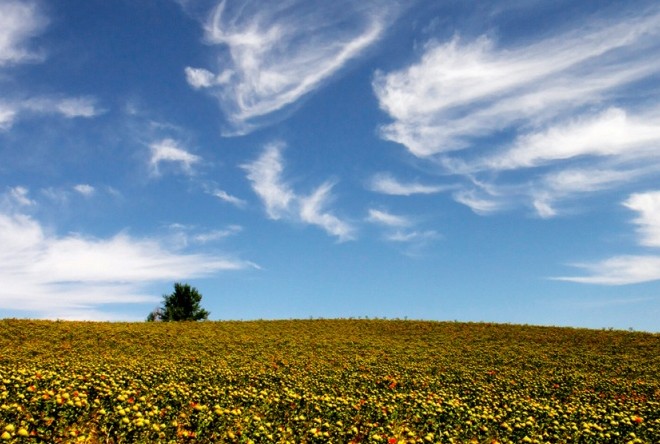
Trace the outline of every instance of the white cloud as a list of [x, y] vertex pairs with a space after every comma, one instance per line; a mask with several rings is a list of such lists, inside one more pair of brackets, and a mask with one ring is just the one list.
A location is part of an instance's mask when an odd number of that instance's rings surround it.
[[386, 233], [384, 237], [385, 240], [392, 243], [397, 244], [397, 248], [400, 248], [402, 253], [407, 256], [414, 257], [419, 257], [430, 244], [441, 238], [441, 236], [434, 230], [420, 230], [400, 228], [397, 228]]
[[58, 188], [50, 187], [40, 189], [40, 194], [46, 198], [52, 203], [55, 203], [59, 205], [63, 205], [67, 203], [69, 199], [69, 195], [70, 193], [66, 190]]
[[208, 70], [195, 68], [185, 67], [186, 80], [194, 89], [207, 88], [215, 84], [215, 75]]
[[395, 215], [385, 211], [373, 209], [368, 210], [369, 215], [368, 216], [367, 221], [374, 223], [392, 227], [406, 227], [411, 225], [411, 221], [407, 218], [402, 216]]
[[19, 1], [5, 0], [0, 3], [0, 67], [4, 65], [23, 63], [40, 59], [40, 56], [26, 47], [29, 40], [42, 32], [46, 25], [47, 21], [38, 9], [36, 3], [29, 1]]
[[81, 118], [89, 118], [96, 117], [104, 112], [96, 106], [96, 99], [89, 97], [66, 97], [62, 98], [42, 97], [32, 97], [21, 100], [8, 101], [0, 104], [0, 130], [7, 130], [11, 128], [15, 121], [26, 116], [51, 115], [58, 115], [68, 119]]
[[22, 207], [26, 207], [33, 206], [37, 203], [29, 197], [29, 190], [22, 186], [15, 186], [17, 187], [10, 188], [4, 198], [5, 203], [8, 204], [10, 208], [15, 206]]
[[587, 168], [568, 168], [549, 173], [541, 177], [531, 189], [529, 195], [532, 200], [532, 204], [539, 216], [543, 218], [555, 217], [559, 213], [555, 207], [556, 201], [572, 198], [576, 198], [584, 194], [607, 190], [629, 183], [642, 177], [658, 171], [658, 167], [652, 166], [640, 166], [629, 169]]
[[[648, 15], [595, 26], [586, 24], [578, 31], [513, 49], [498, 49], [493, 41], [485, 37], [464, 45], [457, 37], [445, 44], [429, 43], [419, 63], [397, 72], [376, 75], [373, 88], [383, 108], [395, 121], [383, 128], [384, 138], [404, 144], [414, 155], [423, 156], [469, 147], [472, 139], [527, 122], [538, 123], [537, 119], [549, 119], [588, 104], [598, 104], [608, 92], [658, 72], [660, 63], [647, 52], [658, 53], [658, 45], [650, 43], [660, 34], [660, 14], [652, 10]], [[616, 55], [621, 59], [613, 63], [610, 59]]]
[[353, 227], [325, 209], [332, 198], [331, 192], [333, 185], [329, 181], [320, 186], [309, 195], [301, 195], [293, 191], [291, 187], [282, 177], [284, 166], [281, 152], [284, 147], [282, 143], [268, 144], [261, 155], [254, 162], [241, 166], [245, 170], [255, 192], [261, 199], [270, 218], [275, 220], [284, 219], [301, 222], [318, 226], [341, 241], [353, 239]]
[[660, 125], [656, 118], [631, 118], [623, 109], [611, 108], [594, 116], [581, 116], [567, 123], [553, 126], [542, 132], [523, 135], [517, 139], [512, 147], [500, 155], [485, 160], [485, 169], [512, 169], [533, 167], [555, 161], [569, 159], [580, 156], [617, 156], [625, 158], [656, 157], [657, 148], [660, 144]]
[[[35, 1], [25, 1], [5, 0], [0, 2], [0, 68], [6, 69], [10, 66], [32, 62], [40, 62], [44, 59], [43, 55], [28, 48], [29, 40], [37, 36], [43, 32], [48, 22]], [[87, 118], [94, 117], [103, 112], [96, 107], [95, 99], [88, 97], [24, 97], [20, 92], [11, 91], [21, 98], [13, 98], [5, 91], [0, 106], [0, 130], [5, 131], [10, 129], [16, 120], [26, 114], [54, 114], [69, 118], [83, 117]]]
[[[201, 230], [195, 226], [176, 224], [169, 225], [170, 234], [168, 237], [168, 243], [179, 249], [185, 248], [191, 245], [204, 245], [210, 243], [219, 241], [236, 235], [244, 229], [239, 225], [230, 225], [223, 229], [207, 230]], [[253, 264], [255, 268], [259, 267]]]
[[568, 277], [559, 277], [553, 279], [588, 284], [613, 285], [625, 285], [660, 280], [660, 256], [647, 255], [647, 256], [624, 255], [610, 258], [599, 262], [587, 264], [574, 264], [574, 266], [588, 271], [588, 276]]
[[425, 243], [429, 241], [438, 239], [440, 236], [435, 230], [419, 231], [415, 230], [411, 231], [402, 231], [398, 230], [388, 235], [387, 239], [394, 242], [413, 243], [411, 242], [420, 243]]
[[185, 68], [186, 80], [194, 89], [200, 89], [223, 85], [227, 84], [230, 80], [233, 73], [229, 70], [226, 70], [221, 73], [216, 75], [209, 71], [204, 69], [187, 67]]
[[297, 198], [295, 194], [283, 180], [281, 176], [284, 168], [281, 152], [283, 148], [283, 144], [279, 143], [274, 143], [266, 146], [263, 152], [259, 158], [250, 164], [242, 165], [248, 174], [247, 176], [250, 181], [255, 192], [262, 200], [266, 208], [266, 211], [269, 217], [276, 220], [290, 213], [292, 204]]
[[366, 221], [384, 227], [384, 240], [392, 243], [399, 244], [397, 248], [403, 247], [402, 251], [405, 255], [412, 256], [419, 256], [423, 249], [432, 242], [440, 238], [439, 234], [433, 230], [420, 231], [412, 228], [417, 223], [409, 217], [393, 214], [387, 211], [373, 209], [369, 209]]
[[217, 189], [212, 192], [212, 195], [218, 198], [223, 201], [231, 204], [237, 207], [241, 208], [247, 205], [245, 201], [228, 193], [223, 190]]
[[150, 163], [152, 170], [155, 174], [159, 174], [159, 167], [161, 163], [167, 163], [176, 164], [182, 169], [185, 174], [193, 174], [193, 166], [201, 161], [201, 157], [193, 154], [180, 147], [179, 143], [172, 139], [167, 138], [153, 143], [149, 147], [151, 152]]
[[91, 118], [99, 115], [102, 111], [97, 108], [93, 98], [85, 97], [76, 97], [74, 98], [65, 98], [55, 102], [55, 107], [59, 113], [68, 118], [81, 117]]
[[220, 230], [214, 230], [202, 233], [198, 233], [193, 236], [193, 240], [195, 243], [204, 244], [224, 239], [235, 235], [241, 232], [243, 228], [238, 225], [229, 225], [226, 229]]
[[299, 214], [302, 221], [311, 224], [319, 226], [328, 233], [337, 237], [340, 241], [344, 241], [353, 239], [353, 228], [348, 224], [326, 210], [326, 206], [332, 198], [330, 192], [333, 185], [330, 183], [324, 183], [308, 196], [303, 197], [299, 197], [299, 201], [300, 209]]
[[[614, 285], [623, 285], [660, 280], [660, 255], [621, 255], [606, 259], [602, 261], [593, 263], [581, 263], [573, 265], [588, 272], [588, 276], [564, 277], [555, 278], [560, 280], [591, 284]], [[638, 213], [638, 217], [633, 222], [638, 225], [639, 243], [644, 246], [651, 247], [660, 247], [660, 191], [652, 191], [632, 194], [622, 205]]]
[[630, 196], [623, 204], [628, 208], [639, 213], [639, 217], [633, 221], [639, 226], [638, 231], [641, 237], [640, 244], [651, 247], [660, 247], [660, 191], [652, 191], [654, 192], [637, 193]]
[[475, 213], [483, 215], [494, 213], [500, 211], [506, 205], [498, 198], [473, 189], [464, 189], [466, 190], [457, 191], [453, 196], [456, 201], [467, 206], [475, 212]]
[[403, 196], [409, 196], [415, 194], [432, 194], [441, 192], [453, 188], [452, 186], [427, 185], [415, 182], [407, 183], [400, 182], [389, 174], [382, 173], [373, 176], [369, 184], [369, 190], [383, 194]]
[[86, 197], [91, 197], [96, 191], [96, 189], [92, 186], [88, 184], [78, 184], [73, 187], [74, 190], [82, 195]]
[[17, 111], [15, 108], [7, 104], [0, 103], [0, 131], [4, 131], [10, 129], [13, 124], [16, 117]]
[[[535, 40], [532, 33], [515, 46], [505, 46], [485, 36], [468, 42], [456, 37], [447, 42], [430, 41], [423, 47], [420, 58], [414, 63], [397, 71], [375, 74], [373, 87], [381, 107], [393, 120], [380, 128], [383, 138], [402, 144], [414, 155], [428, 161], [448, 174], [464, 178], [465, 184], [454, 195], [456, 200], [485, 215], [521, 203], [528, 204], [543, 218], [558, 215], [558, 201], [573, 199], [631, 184], [660, 170], [657, 148], [660, 143], [660, 109], [657, 90], [644, 90], [642, 95], [637, 86], [660, 75], [660, 8], [650, 7], [644, 10], [626, 10], [611, 18], [576, 17], [574, 29]], [[501, 196], [475, 191], [472, 186], [477, 179], [491, 187], [506, 191]]]
[[86, 318], [85, 313], [92, 311], [99, 312], [103, 304], [154, 302], [159, 298], [145, 292], [145, 287], [154, 283], [211, 275], [224, 270], [237, 270], [252, 267], [251, 263], [213, 255], [201, 254], [182, 254], [170, 250], [157, 240], [134, 238], [122, 233], [107, 239], [89, 238], [74, 234], [59, 236], [47, 233], [37, 221], [30, 217], [19, 213], [9, 214], [0, 213], [0, 279], [3, 283], [0, 293], [0, 308], [39, 313], [40, 317], [54, 318], [68, 316]]
[[221, 73], [217, 75], [206, 69], [189, 67], [185, 70], [188, 83], [195, 89], [208, 88], [217, 97], [235, 132], [246, 133], [257, 123], [258, 119], [282, 109], [319, 87], [348, 63], [380, 39], [386, 26], [395, 15], [397, 3], [378, 0], [354, 2], [344, 0], [311, 4], [302, 0], [282, 2], [249, 2], [222, 0], [210, 13], [205, 25], [206, 43], [216, 46]]

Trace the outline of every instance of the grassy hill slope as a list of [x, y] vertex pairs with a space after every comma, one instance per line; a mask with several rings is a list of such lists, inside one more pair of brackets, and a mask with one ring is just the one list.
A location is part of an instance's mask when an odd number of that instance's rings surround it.
[[381, 442], [385, 443], [424, 442], [660, 442], [660, 334], [491, 324], [369, 320], [324, 320], [180, 323], [102, 323], [1, 320], [0, 329], [0, 438], [9, 442], [319, 442]]

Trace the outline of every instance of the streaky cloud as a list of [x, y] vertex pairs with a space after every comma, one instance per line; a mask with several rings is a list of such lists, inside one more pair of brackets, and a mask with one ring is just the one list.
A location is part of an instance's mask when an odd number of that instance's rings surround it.
[[660, 191], [650, 191], [652, 192], [636, 193], [631, 195], [627, 200], [623, 202], [624, 206], [640, 214], [633, 222], [638, 226], [638, 232], [640, 236], [640, 244], [649, 247], [660, 247]]
[[16, 186], [8, 189], [7, 193], [3, 196], [2, 201], [5, 207], [10, 208], [31, 207], [36, 205], [36, 201], [30, 198], [29, 193], [29, 189], [23, 186]]
[[92, 97], [60, 97], [58, 98], [37, 96], [18, 100], [8, 100], [4, 102], [0, 102], [0, 130], [9, 130], [17, 120], [42, 115], [53, 115], [63, 117], [67, 119], [86, 118], [92, 118], [106, 112], [97, 106], [96, 100]]
[[540, 133], [525, 134], [518, 138], [511, 147], [501, 154], [485, 159], [483, 168], [490, 170], [502, 170], [534, 167], [552, 162], [566, 160], [582, 156], [612, 157], [617, 156], [623, 159], [630, 158], [656, 158], [656, 148], [660, 142], [660, 124], [655, 117], [645, 117], [629, 116], [625, 110], [618, 108], [610, 108], [594, 116], [581, 116], [574, 120], [561, 125], [555, 125]]
[[430, 240], [434, 240], [440, 237], [438, 233], [432, 230], [422, 231], [412, 230], [414, 231], [396, 231], [388, 235], [387, 239], [394, 242], [425, 242]]
[[[169, 244], [179, 249], [185, 248], [191, 245], [204, 245], [226, 239], [236, 235], [243, 231], [243, 227], [239, 225], [230, 225], [224, 228], [211, 230], [205, 229], [201, 229], [197, 226], [185, 225], [176, 223], [168, 225], [168, 230], [171, 234], [168, 237]], [[260, 268], [255, 265], [254, 268]]]
[[390, 213], [386, 211], [374, 209], [369, 209], [368, 214], [367, 221], [370, 222], [382, 225], [394, 227], [406, 227], [412, 225], [412, 222], [408, 218]]
[[245, 171], [254, 191], [264, 204], [268, 217], [274, 220], [286, 220], [319, 226], [329, 234], [337, 237], [340, 242], [354, 239], [354, 229], [351, 224], [339, 218], [327, 209], [328, 204], [332, 201], [333, 197], [331, 191], [334, 185], [332, 182], [326, 181], [307, 195], [296, 192], [283, 178], [284, 162], [282, 155], [284, 144], [280, 142], [266, 145], [260, 156], [252, 162], [241, 166]]
[[288, 185], [284, 181], [281, 176], [284, 169], [282, 156], [281, 152], [284, 147], [284, 143], [271, 143], [266, 146], [261, 154], [255, 161], [241, 166], [247, 173], [248, 180], [252, 183], [252, 187], [254, 191], [262, 200], [266, 208], [266, 212], [270, 218], [276, 220], [285, 216], [291, 212], [291, 206], [297, 197]]
[[[559, 277], [553, 279], [589, 284], [614, 285], [626, 285], [660, 280], [660, 255], [618, 255], [595, 263], [578, 263], [573, 266], [587, 271], [587, 276], [579, 276]], [[638, 226], [639, 244], [646, 247], [660, 248], [660, 191], [650, 191], [642, 193], [633, 193], [622, 204], [640, 215], [632, 221]]]
[[150, 152], [150, 158], [149, 163], [153, 174], [160, 175], [160, 165], [164, 163], [176, 165], [186, 174], [193, 174], [193, 166], [201, 162], [202, 158], [199, 156], [191, 153], [182, 147], [180, 143], [170, 138], [166, 138], [149, 144]]
[[92, 186], [88, 184], [78, 184], [73, 187], [74, 191], [78, 192], [80, 194], [85, 197], [90, 197], [95, 194], [96, 190], [95, 187]]
[[651, 162], [645, 165], [621, 166], [603, 164], [592, 167], [569, 167], [551, 172], [541, 176], [528, 193], [537, 215], [543, 218], [557, 217], [558, 211], [555, 204], [559, 201], [577, 198], [585, 194], [592, 194], [598, 192], [602, 192], [628, 184], [649, 176], [658, 172], [660, 165], [655, 165]]
[[325, 209], [332, 198], [331, 191], [334, 184], [326, 182], [313, 191], [310, 195], [299, 197], [299, 203], [300, 207], [299, 214], [302, 221], [320, 227], [330, 234], [337, 237], [339, 241], [345, 241], [354, 239], [353, 234], [354, 230], [351, 225], [341, 220], [336, 216]]
[[223, 190], [219, 189], [216, 189], [211, 192], [212, 195], [216, 197], [222, 201], [229, 203], [239, 208], [242, 208], [246, 206], [246, 201], [230, 194]]
[[37, 2], [4, 0], [0, 4], [0, 67], [22, 63], [38, 61], [42, 60], [42, 55], [28, 48], [28, 40], [42, 33], [46, 26], [48, 21], [39, 9]]
[[[475, 138], [491, 135], [497, 131], [527, 123], [548, 124], [555, 117], [578, 111], [586, 105], [600, 103], [608, 94], [633, 82], [656, 74], [660, 69], [660, 62], [648, 53], [657, 54], [660, 50], [657, 37], [660, 33], [660, 12], [652, 10], [633, 18], [584, 26], [579, 30], [517, 48], [497, 48], [493, 40], [484, 36], [473, 42], [464, 43], [457, 37], [447, 43], [429, 42], [419, 62], [399, 71], [377, 74], [374, 79], [374, 90], [383, 110], [391, 116], [394, 122], [382, 128], [382, 137], [403, 144], [414, 154], [421, 157], [470, 147]], [[614, 63], [610, 60], [615, 56], [621, 61]]]
[[589, 274], [586, 276], [562, 277], [552, 278], [556, 280], [587, 284], [610, 285], [628, 285], [660, 280], [660, 256], [652, 255], [623, 255], [610, 258], [594, 263], [584, 263], [574, 264], [575, 267], [586, 270]]
[[17, 116], [17, 108], [9, 104], [0, 102], [0, 131], [7, 131], [12, 127]]
[[[641, 96], [635, 88], [660, 74], [660, 7], [649, 5], [636, 9], [622, 6], [619, 15], [581, 17], [552, 34], [536, 39], [532, 33], [520, 43], [505, 45], [486, 35], [469, 41], [457, 35], [447, 41], [428, 40], [422, 47], [420, 57], [409, 65], [390, 72], [377, 72], [373, 79], [373, 89], [381, 108], [392, 120], [380, 127], [381, 138], [402, 144], [412, 154], [449, 176], [464, 180], [454, 198], [480, 214], [488, 214], [521, 205], [528, 206], [541, 218], [555, 217], [563, 211], [560, 201], [573, 201], [591, 194], [631, 186], [660, 170], [657, 147], [660, 142], [660, 108], [656, 89]], [[482, 192], [484, 187], [473, 187], [476, 179], [499, 193]], [[381, 180], [380, 189], [396, 187]]]
[[506, 205], [498, 196], [494, 196], [484, 192], [482, 190], [470, 189], [464, 189], [454, 193], [453, 196], [456, 201], [468, 207], [477, 214], [485, 215], [497, 212], [506, 207]]
[[217, 51], [219, 74], [205, 68], [186, 67], [185, 74], [188, 82], [194, 89], [206, 89], [217, 98], [231, 126], [229, 133], [244, 134], [263, 124], [275, 113], [293, 104], [321, 86], [380, 39], [400, 7], [397, 2], [379, 0], [320, 2], [311, 3], [300, 0], [281, 2], [263, 2], [223, 0], [217, 4], [209, 14], [205, 24], [205, 41]]
[[428, 185], [415, 182], [409, 182], [407, 183], [401, 182], [389, 174], [383, 173], [373, 175], [367, 187], [372, 191], [379, 193], [390, 195], [404, 196], [408, 196], [416, 194], [436, 194], [456, 187], [452, 185], [447, 186], [435, 185]]
[[0, 292], [0, 308], [27, 311], [46, 318], [59, 318], [64, 313], [85, 313], [91, 311], [103, 312], [102, 307], [108, 304], [156, 302], [158, 298], [146, 292], [146, 287], [154, 283], [212, 275], [222, 271], [239, 270], [256, 267], [250, 262], [215, 255], [196, 253], [181, 253], [170, 249], [157, 239], [137, 238], [121, 233], [109, 238], [91, 238], [76, 234], [60, 236], [47, 232], [37, 220], [24, 214], [15, 212], [0, 213], [0, 279], [4, 283]]

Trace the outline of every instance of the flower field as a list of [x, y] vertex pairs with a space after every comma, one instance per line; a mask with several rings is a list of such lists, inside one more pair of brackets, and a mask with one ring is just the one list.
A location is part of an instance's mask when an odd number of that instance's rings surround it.
[[322, 320], [182, 323], [101, 323], [1, 320], [0, 325], [0, 441], [22, 443], [130, 443], [173, 442], [196, 443], [459, 443], [660, 443], [660, 334], [507, 325], [373, 320]]

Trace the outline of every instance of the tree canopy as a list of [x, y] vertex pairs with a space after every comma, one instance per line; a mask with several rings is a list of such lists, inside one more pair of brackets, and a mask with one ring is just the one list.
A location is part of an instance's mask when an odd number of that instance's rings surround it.
[[210, 314], [207, 310], [203, 309], [200, 304], [202, 296], [197, 289], [187, 284], [174, 283], [174, 293], [167, 295], [163, 295], [163, 301], [162, 306], [157, 308], [147, 316], [147, 321], [193, 321], [206, 320]]

